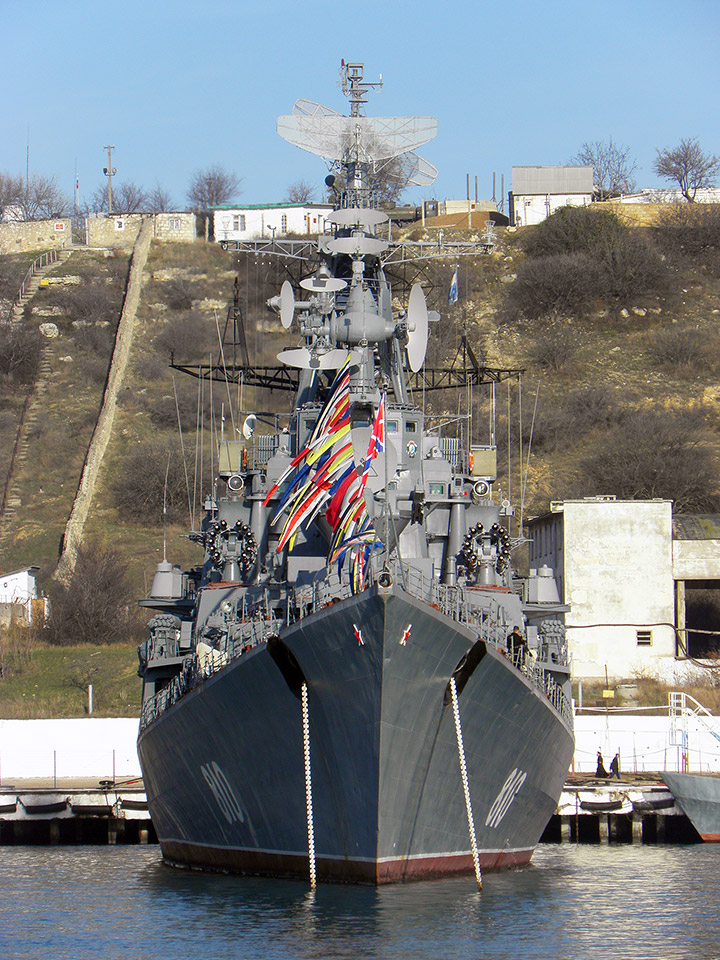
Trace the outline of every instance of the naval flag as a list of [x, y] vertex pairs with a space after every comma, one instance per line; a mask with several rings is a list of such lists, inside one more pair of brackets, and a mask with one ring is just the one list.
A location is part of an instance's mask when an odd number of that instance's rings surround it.
[[459, 298], [458, 273], [458, 267], [456, 267], [453, 276], [448, 296], [448, 304], [451, 305], [457, 302]]

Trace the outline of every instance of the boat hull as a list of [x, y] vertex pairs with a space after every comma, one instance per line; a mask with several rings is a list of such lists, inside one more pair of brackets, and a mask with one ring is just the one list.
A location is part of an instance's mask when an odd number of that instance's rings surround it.
[[682, 773], [663, 773], [662, 777], [668, 788], [683, 811], [705, 842], [720, 842], [720, 777], [710, 775]]
[[546, 698], [509, 661], [465, 627], [399, 589], [374, 589], [330, 606], [284, 629], [277, 640], [248, 652], [184, 696], [141, 732], [138, 745], [151, 815], [165, 858], [174, 863], [256, 874], [305, 877], [308, 873], [308, 833], [300, 679], [308, 687], [314, 836], [318, 879], [378, 883], [469, 873], [473, 868], [449, 680], [466, 656], [466, 665], [457, 675], [460, 714], [480, 862], [483, 870], [526, 864], [558, 802], [573, 750], [573, 735]]

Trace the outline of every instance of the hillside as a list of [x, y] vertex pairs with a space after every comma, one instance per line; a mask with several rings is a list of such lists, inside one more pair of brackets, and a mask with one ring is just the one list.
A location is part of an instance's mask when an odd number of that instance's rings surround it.
[[[522, 368], [521, 389], [515, 379], [498, 387], [495, 398], [501, 491], [515, 500], [524, 482], [523, 516], [545, 511], [550, 500], [588, 493], [628, 495], [619, 486], [629, 471], [628, 455], [617, 441], [627, 435], [635, 449], [665, 429], [678, 427], [690, 444], [671, 457], [675, 474], [654, 495], [667, 496], [673, 482], [690, 510], [713, 509], [719, 492], [716, 466], [720, 443], [715, 414], [720, 366], [718, 247], [696, 254], [658, 228], [639, 226], [629, 232], [651, 246], [664, 266], [662, 284], [609, 299], [602, 289], [576, 314], [556, 308], [535, 319], [513, 310], [509, 290], [521, 290], [531, 259], [528, 238], [536, 228], [498, 230], [498, 244], [492, 255], [461, 263], [459, 302], [448, 309], [447, 294], [455, 262], [435, 262], [420, 273], [431, 307], [444, 314], [440, 323], [432, 326], [427, 365], [448, 365], [457, 355], [464, 327], [475, 354], [490, 366]], [[182, 449], [196, 509], [210, 473], [210, 434], [233, 405], [236, 427], [241, 413], [287, 411], [289, 394], [199, 390], [198, 380], [169, 370], [168, 357], [195, 364], [217, 355], [218, 334], [224, 327], [236, 277], [250, 356], [255, 364], [271, 364], [277, 351], [295, 340], [264, 307], [287, 276], [280, 262], [238, 256], [201, 241], [191, 244], [152, 244], [147, 264], [128, 371], [85, 534], [89, 550], [110, 550], [126, 564], [127, 628], [123, 634], [128, 678], [135, 670], [134, 640], [144, 632], [132, 602], [146, 591], [163, 549], [163, 489], [167, 472], [167, 555], [181, 565], [199, 561], [198, 549], [185, 538], [189, 510]], [[24, 425], [24, 455], [14, 464], [13, 479], [22, 491], [14, 512], [0, 520], [0, 563], [5, 571], [38, 564], [40, 585], [52, 594], [57, 588], [51, 577], [100, 405], [128, 273], [128, 255], [80, 248], [53, 272], [25, 310], [25, 329], [39, 344], [35, 368], [30, 373], [4, 369], [0, 399], [0, 470], [5, 478], [28, 391], [34, 416]], [[490, 398], [479, 390], [473, 396], [473, 441], [488, 442]], [[465, 238], [470, 232], [430, 223], [404, 231], [411, 239]], [[455, 392], [427, 394], [428, 412], [456, 418], [459, 400]], [[702, 483], [706, 501], [680, 483], [687, 474]], [[613, 452], [622, 470], [595, 464], [599, 453]], [[199, 397], [202, 405], [203, 451], [195, 447]], [[56, 325], [57, 337], [39, 337], [36, 329], [49, 322]], [[202, 464], [203, 482], [194, 482], [195, 464]], [[641, 479], [630, 476], [628, 482], [642, 492]], [[508, 436], [512, 453], [510, 473], [507, 464]], [[177, 411], [184, 428], [179, 440]], [[6, 275], [13, 265], [0, 263]]]

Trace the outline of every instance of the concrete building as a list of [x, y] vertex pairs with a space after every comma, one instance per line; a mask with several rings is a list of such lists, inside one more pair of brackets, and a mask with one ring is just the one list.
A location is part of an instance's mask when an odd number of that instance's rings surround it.
[[713, 592], [720, 598], [720, 517], [673, 516], [671, 500], [620, 501], [610, 496], [552, 503], [550, 512], [528, 522], [531, 568], [550, 567], [555, 571], [562, 601], [570, 605], [566, 623], [575, 679], [623, 679], [644, 672], [671, 680], [686, 676], [690, 665], [687, 654], [700, 659], [711, 654], [720, 637], [713, 634]]
[[33, 221], [21, 221], [15, 220], [0, 223], [0, 255], [56, 248], [60, 249], [71, 244], [72, 240], [71, 220], [67, 218], [56, 218], [56, 219]]
[[106, 214], [91, 215], [85, 219], [86, 245], [94, 247], [131, 248], [134, 244], [144, 220], [153, 219], [153, 235], [155, 239], [167, 242], [193, 242], [196, 238], [196, 214], [191, 212], [168, 212], [166, 213], [150, 213], [118, 214], [110, 216]]
[[509, 195], [510, 209], [510, 223], [515, 226], [524, 226], [536, 224], [541, 222], [561, 207], [569, 205], [578, 206], [586, 206], [593, 202], [593, 166], [513, 166], [512, 171], [512, 190]]
[[274, 204], [255, 204], [242, 206], [226, 205], [213, 208], [214, 237], [217, 242], [258, 239], [272, 239], [290, 234], [315, 235], [330, 231], [330, 223], [326, 224], [326, 219], [333, 210], [332, 204], [310, 203], [288, 203]]

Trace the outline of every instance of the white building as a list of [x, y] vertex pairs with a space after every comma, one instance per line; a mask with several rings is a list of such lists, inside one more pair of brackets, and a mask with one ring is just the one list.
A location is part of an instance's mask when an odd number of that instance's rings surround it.
[[703, 657], [716, 640], [712, 633], [698, 632], [698, 615], [694, 597], [704, 597], [720, 586], [720, 517], [673, 516], [671, 500], [620, 501], [610, 496], [552, 503], [550, 513], [528, 521], [531, 569], [546, 566], [554, 569], [562, 600], [572, 607], [565, 620], [575, 679], [589, 679], [626, 679], [642, 672], [671, 679], [684, 677], [688, 671], [687, 650], [696, 657]]
[[326, 221], [333, 209], [332, 204], [308, 203], [288, 203], [275, 204], [257, 204], [242, 206], [223, 206], [213, 208], [214, 237], [217, 242], [258, 239], [272, 239], [290, 234], [313, 235], [330, 231], [330, 224]]
[[510, 205], [510, 223], [516, 226], [525, 226], [540, 223], [561, 207], [569, 205], [576, 206], [586, 206], [593, 202], [593, 166], [513, 166], [512, 171], [512, 190], [509, 195]]
[[[679, 188], [646, 188], [636, 193], [623, 195], [612, 199], [612, 203], [632, 204], [643, 203], [687, 203], [686, 199]], [[713, 187], [696, 190], [695, 202], [699, 204], [720, 203], [720, 188]]]
[[14, 620], [20, 619], [32, 624], [33, 618], [34, 606], [40, 605], [41, 616], [46, 615], [44, 600], [38, 596], [36, 576], [40, 568], [35, 565], [6, 574], [0, 574], [0, 622], [9, 623]]

